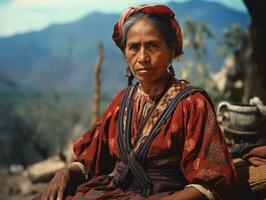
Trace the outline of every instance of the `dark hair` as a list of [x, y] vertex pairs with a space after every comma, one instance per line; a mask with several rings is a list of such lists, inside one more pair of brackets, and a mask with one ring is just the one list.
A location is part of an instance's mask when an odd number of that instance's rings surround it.
[[146, 18], [153, 24], [163, 37], [168, 47], [175, 50], [177, 47], [176, 34], [174, 30], [172, 29], [171, 24], [169, 17], [170, 16], [162, 15], [148, 15], [141, 12], [138, 12], [128, 18], [124, 24], [122, 31], [122, 37], [120, 45], [120, 49], [124, 52], [126, 46], [127, 36], [128, 31], [136, 21], [140, 20], [138, 19]]

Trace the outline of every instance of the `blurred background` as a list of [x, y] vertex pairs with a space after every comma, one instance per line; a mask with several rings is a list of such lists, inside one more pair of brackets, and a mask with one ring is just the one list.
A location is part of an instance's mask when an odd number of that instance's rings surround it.
[[[127, 81], [124, 75], [126, 64], [120, 51], [114, 44], [111, 38], [114, 24], [118, 19], [121, 11], [131, 5], [149, 3], [162, 3], [173, 9], [176, 14], [176, 19], [180, 22], [184, 36], [184, 56], [173, 63], [177, 79], [186, 79], [196, 85], [203, 87], [208, 91], [216, 106], [221, 101], [228, 101], [236, 103], [247, 103], [251, 97], [258, 96], [266, 103], [265, 79], [265, 57], [262, 52], [265, 52], [265, 16], [260, 5], [249, 5], [251, 1], [233, 0], [175, 0], [170, 1], [156, 0], [147, 1], [141, 0], [134, 1], [114, 0], [105, 1], [87, 0], [48, 0], [44, 1], [26, 0], [0, 0], [0, 168], [2, 172], [20, 171], [35, 163], [56, 155], [62, 155], [63, 151], [70, 148], [72, 142], [86, 130], [94, 120], [93, 113], [93, 96], [95, 87], [100, 88], [100, 101], [98, 115], [102, 112], [109, 101], [119, 90], [127, 85]], [[96, 87], [95, 67], [99, 67], [99, 80], [101, 84]], [[10, 194], [10, 188], [2, 191]]]

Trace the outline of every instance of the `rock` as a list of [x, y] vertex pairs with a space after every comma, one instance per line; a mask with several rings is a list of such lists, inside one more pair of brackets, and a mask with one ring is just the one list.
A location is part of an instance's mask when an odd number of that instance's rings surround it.
[[31, 180], [33, 183], [42, 182], [48, 182], [58, 170], [63, 169], [66, 165], [64, 161], [62, 161], [61, 157], [58, 155], [51, 157], [48, 159], [37, 163], [32, 165], [27, 168], [28, 175]]
[[23, 165], [16, 164], [15, 166], [15, 164], [10, 166], [9, 167], [9, 173], [12, 175], [21, 175], [23, 173], [24, 169]]

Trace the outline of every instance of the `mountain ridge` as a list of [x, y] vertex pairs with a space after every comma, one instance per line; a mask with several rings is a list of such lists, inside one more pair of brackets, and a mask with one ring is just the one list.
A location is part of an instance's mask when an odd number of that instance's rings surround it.
[[[54, 24], [41, 31], [37, 31], [8, 37], [0, 37], [0, 64], [1, 76], [12, 82], [21, 89], [43, 91], [58, 89], [65, 91], [72, 91], [91, 92], [91, 87], [93, 67], [96, 60], [98, 52], [97, 47], [98, 42], [103, 42], [105, 53], [105, 59], [102, 68], [102, 74], [103, 86], [106, 92], [112, 93], [124, 86], [126, 82], [123, 76], [123, 69], [126, 65], [123, 59], [123, 55], [115, 45], [111, 38], [113, 26], [120, 16], [114, 13], [91, 12], [78, 20], [65, 24]], [[242, 27], [247, 27], [249, 20], [247, 13], [242, 13], [226, 7], [216, 2], [209, 2], [200, 0], [181, 3], [169, 2], [168, 6], [172, 8], [176, 14], [176, 18], [181, 22], [181, 28], [187, 16], [188, 17], [199, 22], [208, 22], [211, 29], [217, 37], [222, 33], [222, 27], [227, 27], [234, 21], [239, 22]], [[217, 71], [223, 60], [214, 54], [212, 49], [207, 62], [212, 63], [212, 69]], [[213, 46], [217, 47], [217, 41], [210, 41], [208, 43], [209, 48]]]

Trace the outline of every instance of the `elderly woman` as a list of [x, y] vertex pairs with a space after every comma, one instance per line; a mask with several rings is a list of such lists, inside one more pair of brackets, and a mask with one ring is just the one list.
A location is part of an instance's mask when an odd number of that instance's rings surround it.
[[[174, 13], [168, 7], [161, 5], [144, 5], [135, 7], [131, 7], [122, 14], [119, 21], [114, 27], [113, 40], [123, 53], [128, 65], [127, 70], [130, 86], [119, 92], [109, 105], [101, 118], [80, 138], [74, 143], [74, 150], [77, 160], [66, 168], [58, 172], [48, 185], [44, 192], [38, 199], [44, 200], [59, 199], [77, 200], [94, 199], [174, 199], [182, 200], [189, 199], [221, 199], [230, 192], [235, 181], [235, 170], [229, 155], [210, 100], [204, 90], [191, 86], [187, 81], [176, 79], [172, 65], [172, 60], [182, 54], [182, 36], [180, 26], [174, 17]], [[133, 78], [137, 79], [137, 84], [130, 84]]]

